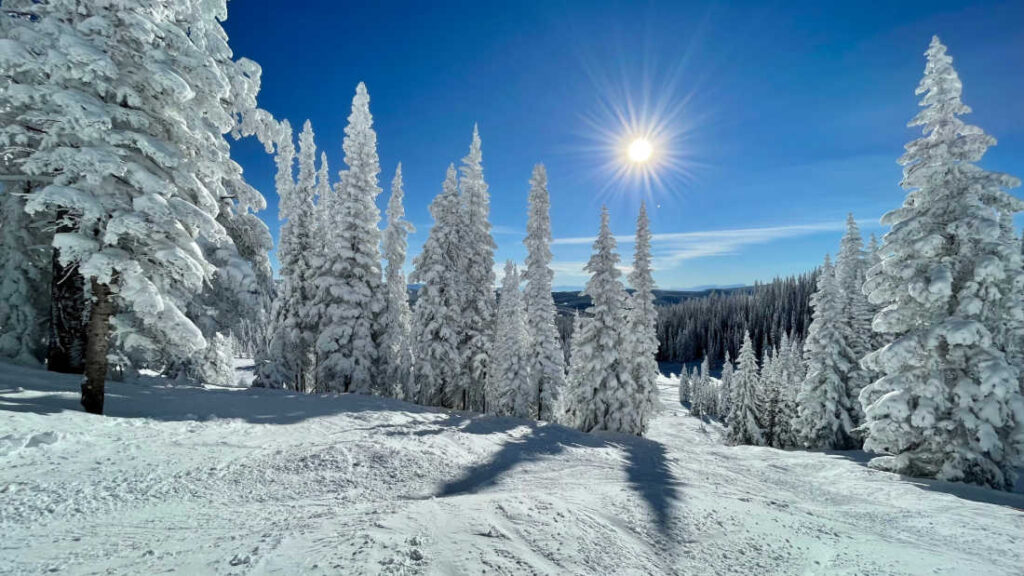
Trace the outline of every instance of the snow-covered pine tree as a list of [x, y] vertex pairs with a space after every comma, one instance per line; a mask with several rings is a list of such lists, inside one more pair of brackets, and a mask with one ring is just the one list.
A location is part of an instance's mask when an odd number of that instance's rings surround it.
[[637, 391], [631, 376], [633, 365], [629, 358], [624, 357], [625, 351], [623, 302], [627, 296], [619, 279], [620, 273], [616, 265], [619, 260], [615, 240], [610, 230], [608, 211], [602, 207], [600, 232], [593, 246], [593, 254], [585, 268], [591, 275], [583, 293], [591, 298], [590, 316], [574, 336], [574, 351], [570, 361], [568, 381], [573, 394], [573, 407], [576, 417], [576, 426], [584, 432], [604, 430], [642, 435], [643, 429], [638, 426], [644, 420], [642, 416], [629, 412], [637, 409]]
[[557, 314], [552, 294], [553, 272], [550, 267], [552, 256], [550, 245], [552, 237], [549, 211], [550, 207], [546, 170], [541, 163], [534, 167], [530, 182], [528, 222], [524, 243], [527, 248], [524, 297], [526, 304], [531, 386], [537, 391], [538, 419], [552, 421], [558, 417], [558, 408], [565, 382], [565, 364], [555, 319]]
[[50, 270], [48, 269], [50, 249], [39, 249], [48, 243], [41, 231], [30, 225], [31, 217], [23, 211], [25, 201], [22, 196], [30, 187], [28, 182], [16, 182], [5, 185], [0, 192], [0, 270], [4, 271], [0, 279], [0, 356], [20, 363], [39, 364], [47, 354], [46, 337], [47, 316], [49, 312], [49, 298]]
[[[430, 209], [434, 222], [421, 252], [414, 260], [415, 267], [409, 281], [421, 283], [413, 310], [412, 340], [414, 348], [413, 392], [421, 405], [453, 407], [461, 395], [452, 392], [461, 390], [455, 386], [460, 364], [458, 349], [458, 332], [460, 324], [460, 289], [464, 241], [462, 236], [460, 204], [455, 166], [449, 166], [442, 192], [431, 202]], [[413, 395], [408, 394], [407, 400], [413, 400]]]
[[726, 351], [720, 381], [718, 402], [720, 417], [724, 423], [727, 423], [732, 409], [732, 391], [734, 371], [734, 367], [728, 351]]
[[[578, 403], [581, 391], [574, 389], [567, 375], [565, 388], [562, 397], [557, 422], [569, 426], [576, 426], [579, 416]], [[580, 313], [577, 308], [573, 314], [572, 330], [570, 334], [568, 362], [571, 371], [572, 359], [580, 355], [581, 337], [586, 319]], [[681, 381], [685, 382], [685, 378], [681, 376]]]
[[848, 343], [848, 326], [844, 317], [844, 295], [839, 286], [831, 259], [827, 255], [818, 277], [818, 290], [812, 297], [813, 318], [804, 345], [804, 354], [807, 366], [804, 380], [797, 398], [798, 414], [796, 429], [803, 445], [810, 448], [851, 449], [857, 447], [859, 441], [854, 430], [856, 414], [843, 377], [851, 370], [850, 366], [857, 361]]
[[759, 393], [763, 408], [762, 417], [765, 445], [776, 447], [776, 438], [781, 390], [781, 360], [778, 347], [774, 349], [765, 347], [762, 366]]
[[842, 317], [845, 321], [845, 339], [854, 361], [842, 376], [848, 392], [854, 426], [858, 426], [863, 421], [863, 413], [858, 400], [860, 391], [871, 380], [869, 372], [861, 367], [859, 362], [868, 352], [872, 351], [873, 333], [871, 326], [874, 310], [863, 290], [867, 267], [867, 263], [861, 234], [851, 212], [847, 218], [847, 228], [841, 242], [835, 265], [835, 276], [842, 300]]
[[[875, 234], [871, 233], [866, 252], [865, 283], [870, 272], [874, 267], [880, 265], [881, 261], [881, 247]], [[880, 349], [891, 341], [890, 335], [874, 330], [872, 325], [869, 352]], [[868, 299], [868, 304], [871, 310], [872, 320], [878, 313], [882, 307], [873, 303]], [[868, 374], [868, 380], [872, 381], [878, 377], [865, 367], [862, 361], [862, 367]], [[868, 293], [864, 285], [861, 290], [865, 294], [865, 298], [868, 298]], [[863, 406], [861, 406], [861, 414], [863, 418]]]
[[159, 10], [128, 10], [117, 4], [13, 0], [3, 6], [24, 16], [5, 19], [2, 76], [15, 69], [33, 79], [3, 92], [12, 109], [31, 111], [15, 121], [23, 132], [45, 128], [47, 133], [21, 161], [23, 173], [49, 180], [48, 184], [29, 198], [28, 212], [65, 213], [74, 225], [53, 237], [64, 266], [77, 264], [90, 289], [93, 302], [87, 339], [82, 402], [88, 412], [101, 412], [114, 300], [121, 314], [131, 318], [119, 326], [139, 325], [158, 338], [133, 338], [136, 345], [159, 344], [161, 356], [184, 357], [201, 351], [207, 342], [182, 310], [214, 272], [197, 243], [198, 238], [217, 244], [228, 239], [217, 219], [220, 197], [229, 195], [227, 183], [240, 178], [223, 135], [238, 131], [244, 117], [254, 110], [260, 68], [251, 62], [233, 60], [221, 22], [227, 15], [224, 1], [169, 4]]
[[261, 366], [258, 376], [259, 385], [270, 387], [283, 387], [309, 393], [319, 388], [316, 383], [314, 346], [318, 329], [313, 310], [314, 280], [319, 260], [321, 242], [316, 234], [317, 213], [314, 204], [317, 193], [316, 147], [311, 123], [307, 120], [299, 137], [298, 182], [293, 176], [295, 154], [290, 126], [286, 120], [282, 123], [278, 145], [276, 186], [279, 194], [279, 218], [283, 221], [277, 253], [280, 265], [281, 286], [274, 303], [274, 325], [271, 336], [269, 364]]
[[779, 370], [779, 392], [773, 439], [773, 446], [780, 448], [788, 448], [798, 446], [798, 441], [793, 424], [797, 414], [796, 397], [803, 379], [803, 364], [800, 347], [795, 340], [790, 340], [788, 335], [784, 333], [780, 345], [777, 357], [780, 363]]
[[386, 292], [383, 322], [383, 338], [381, 344], [381, 387], [387, 395], [398, 398], [407, 398], [414, 402], [412, 390], [412, 374], [411, 315], [406, 278], [403, 270], [406, 258], [408, 234], [414, 231], [413, 225], [405, 219], [404, 196], [401, 162], [396, 169], [387, 210], [388, 225], [384, 232], [383, 247], [387, 264], [385, 274]]
[[460, 182], [465, 245], [461, 248], [465, 251], [462, 274], [463, 281], [460, 338], [459, 346], [462, 365], [456, 385], [460, 390], [450, 391], [455, 397], [455, 407], [480, 411], [484, 409], [484, 390], [493, 340], [496, 303], [495, 296], [494, 252], [496, 245], [492, 237], [489, 217], [490, 203], [488, 189], [483, 173], [481, 141], [475, 124], [469, 153], [462, 161]]
[[525, 324], [525, 310], [519, 286], [520, 278], [515, 262], [508, 260], [506, 266], [499, 299], [494, 352], [487, 380], [487, 405], [490, 412], [502, 415], [511, 415], [522, 418], [536, 418], [536, 392], [530, 384], [527, 339]]
[[999, 323], [995, 318], [1022, 304], [1004, 300], [1003, 287], [1008, 275], [1017, 275], [1007, 244], [999, 241], [998, 213], [1020, 211], [1024, 205], [1005, 190], [1019, 185], [1017, 178], [984, 170], [975, 164], [996, 140], [977, 127], [968, 125], [958, 118], [971, 110], [961, 102], [962, 85], [944, 45], [934, 36], [928, 49], [924, 77], [917, 89], [923, 109], [909, 125], [923, 127], [924, 136], [909, 143], [901, 160], [904, 170], [902, 186], [909, 191], [902, 207], [883, 215], [882, 223], [892, 227], [883, 240], [881, 265], [872, 269], [866, 285], [871, 302], [885, 306], [873, 322], [874, 329], [893, 335], [894, 342], [866, 357], [865, 364], [883, 375], [863, 390], [860, 398], [867, 414], [865, 449], [885, 455], [871, 460], [871, 466], [905, 474], [976, 483], [1004, 489], [1012, 488], [1021, 458], [1022, 401], [1018, 367], [1010, 365], [998, 341]]
[[695, 371], [695, 377], [696, 383], [694, 387], [695, 391], [693, 404], [695, 408], [695, 415], [702, 417], [715, 417], [717, 409], [717, 387], [711, 378], [709, 357], [706, 355], [699, 368], [699, 372]]
[[[0, 216], [8, 221], [19, 220], [20, 232], [7, 231], [3, 247], [11, 251], [3, 254], [4, 270], [10, 272], [5, 290], [16, 290], [16, 286], [27, 279], [23, 265], [39, 257], [48, 257], [50, 270], [34, 273], [33, 305], [46, 304], [50, 310], [23, 308], [15, 292], [7, 292], [3, 297], [8, 305], [17, 305], [17, 310], [0, 310], [0, 326], [8, 322], [0, 331], [4, 336], [6, 353], [20, 357], [19, 361], [28, 361], [28, 357], [20, 354], [24, 336], [33, 341], [35, 337], [22, 330], [48, 332], [49, 341], [44, 351], [46, 367], [50, 371], [81, 374], [83, 370], [85, 340], [86, 298], [83, 279], [74, 263], [64, 264], [56, 249], [51, 248], [53, 233], [73, 232], [77, 221], [63, 209], [48, 213], [24, 214], [24, 200], [23, 196], [18, 203], [23, 214]], [[22, 165], [28, 154], [39, 148], [42, 139], [49, 136], [46, 130], [26, 122], [41, 103], [20, 96], [21, 85], [33, 85], [40, 81], [39, 61], [21, 61], [16, 49], [0, 57], [0, 168], [8, 195], [25, 195], [49, 182], [49, 177], [24, 173]], [[24, 30], [22, 18], [25, 14], [18, 11], [18, 3], [8, 2], [0, 8], [4, 17], [0, 21], [0, 38], [5, 39]], [[20, 254], [14, 246], [33, 235], [29, 245], [40, 248]], [[30, 328], [23, 322], [30, 315], [35, 315], [36, 325]], [[15, 202], [8, 196], [4, 205], [5, 211], [14, 208]], [[45, 279], [50, 286], [38, 284]], [[18, 42], [7, 46], [18, 47]], [[24, 259], [33, 251], [32, 258]]]
[[684, 405], [690, 401], [689, 381], [687, 372], [685, 366], [678, 377], [679, 381], [678, 388], [678, 396], [680, 404]]
[[759, 379], [757, 359], [749, 332], [744, 337], [738, 360], [738, 368], [732, 377], [731, 390], [731, 407], [728, 420], [727, 440], [732, 444], [764, 445], [764, 437], [761, 418], [762, 406], [761, 400], [758, 396]]
[[314, 312], [319, 320], [319, 332], [316, 343], [318, 380], [326, 390], [339, 392], [382, 393], [379, 355], [384, 305], [384, 292], [382, 282], [379, 221], [381, 215], [374, 201], [381, 190], [378, 184], [379, 165], [376, 134], [373, 128], [366, 86], [360, 81], [354, 96], [343, 143], [347, 170], [343, 173], [338, 192], [339, 209], [335, 231], [327, 248], [328, 257], [317, 274]]
[[[657, 383], [658, 370], [656, 355], [658, 350], [657, 327], [658, 312], [655, 308], [653, 291], [654, 285], [651, 266], [651, 234], [645, 204], [641, 203], [637, 221], [633, 267], [628, 277], [633, 294], [627, 296], [625, 343], [626, 357], [630, 365], [631, 379], [635, 388], [635, 395], [626, 413], [637, 420], [626, 424], [627, 428], [641, 435], [646, 431], [650, 419], [659, 407]], [[705, 372], [701, 377], [710, 377]]]
[[297, 251], [301, 249], [300, 232], [297, 226], [298, 219], [293, 213], [302, 210], [302, 202], [297, 200], [298, 194], [294, 180], [295, 150], [293, 132], [290, 124], [286, 119], [280, 123], [275, 139], [275, 187], [279, 197], [279, 219], [284, 222], [280, 231], [277, 255], [280, 266], [280, 280], [273, 299], [268, 347], [265, 358], [260, 358], [253, 386], [272, 388], [304, 389], [307, 367], [299, 345], [302, 323]]
[[999, 216], [1000, 233], [999, 241], [1008, 257], [1003, 261], [1007, 271], [1000, 286], [1002, 306], [994, 307], [989, 311], [989, 319], [996, 327], [993, 335], [998, 346], [1005, 354], [1008, 362], [1024, 374], [1024, 307], [1020, 306], [1024, 298], [1024, 281], [1022, 257], [1018, 249], [1019, 243], [1013, 223], [1013, 213], [1002, 209]]

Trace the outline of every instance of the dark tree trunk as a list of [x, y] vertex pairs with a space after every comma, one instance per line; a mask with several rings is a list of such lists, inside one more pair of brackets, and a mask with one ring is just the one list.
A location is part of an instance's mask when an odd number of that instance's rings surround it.
[[[82, 374], [84, 369], [84, 349], [86, 333], [84, 281], [76, 266], [65, 266], [61, 264], [57, 249], [54, 248], [52, 258], [51, 309], [49, 341], [47, 353], [47, 369], [54, 372]], [[67, 223], [67, 211], [59, 211], [56, 220], [56, 233], [70, 232], [74, 230], [74, 225]]]
[[103, 414], [104, 394], [104, 387], [108, 364], [107, 355], [109, 345], [110, 319], [112, 311], [111, 291], [109, 285], [100, 283], [94, 278], [91, 282], [93, 301], [88, 327], [85, 352], [85, 380], [82, 385], [81, 402], [86, 412], [97, 414]]

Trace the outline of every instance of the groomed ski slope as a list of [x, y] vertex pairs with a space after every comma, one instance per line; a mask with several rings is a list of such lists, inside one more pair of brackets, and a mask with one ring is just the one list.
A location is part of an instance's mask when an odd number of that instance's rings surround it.
[[676, 401], [675, 382], [662, 378], [664, 409], [647, 438], [583, 434], [557, 426], [434, 410], [391, 400], [360, 396], [303, 396], [281, 391], [180, 388], [158, 379], [108, 385], [107, 417], [87, 416], [77, 407], [77, 378], [0, 364], [0, 573], [5, 574], [637, 574], [910, 574], [1021, 575], [1024, 564], [1024, 495], [939, 483], [926, 483], [866, 469], [862, 457], [723, 446], [718, 426], [700, 426]]

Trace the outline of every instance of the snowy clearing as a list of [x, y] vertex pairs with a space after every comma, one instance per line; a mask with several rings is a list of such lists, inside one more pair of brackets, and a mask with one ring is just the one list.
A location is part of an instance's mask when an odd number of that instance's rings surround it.
[[1024, 561], [1024, 495], [905, 478], [864, 468], [856, 452], [846, 456], [722, 445], [718, 426], [701, 427], [676, 401], [675, 381], [661, 378], [663, 410], [646, 439], [614, 435], [597, 436], [528, 421], [448, 412], [370, 396], [308, 396], [284, 391], [180, 388], [159, 380], [108, 384], [106, 418], [83, 414], [78, 407], [78, 379], [0, 363], [0, 530], [4, 535], [0, 564], [1, 574], [484, 574], [1020, 574]]

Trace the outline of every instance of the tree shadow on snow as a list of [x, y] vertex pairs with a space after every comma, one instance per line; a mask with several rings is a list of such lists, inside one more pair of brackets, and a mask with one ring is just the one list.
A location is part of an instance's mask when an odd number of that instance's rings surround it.
[[[255, 388], [243, 389], [212, 389], [178, 384], [162, 378], [141, 378], [136, 381], [107, 381], [106, 386], [104, 412], [107, 417], [146, 418], [161, 421], [202, 421], [216, 419], [239, 419], [252, 423], [283, 425], [298, 423], [310, 419], [345, 413], [403, 412], [429, 420], [449, 418], [443, 410], [411, 404], [392, 399], [352, 394], [309, 395], [290, 391]], [[0, 411], [33, 413], [45, 415], [66, 412], [83, 412], [78, 400], [82, 376], [52, 373], [39, 368], [0, 363]], [[381, 428], [378, 422], [372, 428]]]
[[[529, 432], [521, 437], [509, 439], [493, 458], [468, 470], [463, 476], [442, 486], [434, 496], [445, 497], [477, 493], [497, 485], [502, 475], [520, 465], [560, 455], [569, 448], [617, 449], [625, 455], [627, 482], [645, 501], [653, 513], [659, 530], [668, 534], [672, 521], [671, 507], [681, 498], [679, 488], [682, 483], [674, 478], [668, 465], [665, 447], [659, 443], [643, 438], [613, 434], [587, 434], [557, 425], [500, 418], [486, 418], [500, 427], [503, 420], [519, 426], [529, 426]], [[583, 483], [587, 478], [578, 478]]]

